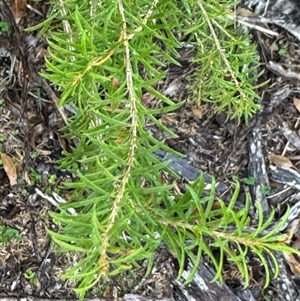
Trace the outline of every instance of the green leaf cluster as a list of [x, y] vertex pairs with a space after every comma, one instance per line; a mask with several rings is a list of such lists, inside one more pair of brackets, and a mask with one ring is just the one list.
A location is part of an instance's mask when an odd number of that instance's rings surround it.
[[188, 6], [189, 18], [185, 19], [184, 33], [190, 38], [189, 43], [193, 48], [198, 50], [194, 62], [198, 67], [196, 71], [190, 78], [190, 88], [193, 92], [191, 98], [192, 101], [205, 102], [211, 102], [217, 112], [225, 111], [230, 118], [236, 118], [239, 122], [244, 121], [247, 123], [249, 119], [260, 107], [258, 103], [259, 97], [255, 90], [266, 83], [258, 84], [258, 80], [262, 73], [258, 73], [259, 59], [255, 44], [251, 40], [246, 30], [238, 26], [233, 16], [232, 10], [235, 5], [235, 1], [227, 0], [220, 1], [210, 0], [203, 1], [200, 0], [189, 2]]
[[[148, 259], [150, 268], [155, 250], [162, 244], [166, 244], [179, 263], [179, 276], [183, 272], [185, 260], [188, 256], [195, 265], [188, 282], [195, 272], [202, 255], [206, 254], [214, 264], [217, 272], [216, 279], [222, 280], [222, 269], [225, 259], [230, 260], [239, 268], [247, 284], [249, 280], [246, 256], [249, 251], [255, 252], [268, 271], [264, 253], [269, 254], [278, 270], [272, 250], [293, 251], [284, 242], [285, 236], [278, 235], [278, 227], [265, 235], [264, 230], [270, 225], [271, 219], [263, 223], [262, 213], [255, 231], [245, 231], [250, 224], [248, 215], [249, 197], [243, 210], [236, 211], [234, 206], [239, 192], [239, 182], [229, 204], [215, 198], [215, 182], [207, 196], [202, 177], [191, 186], [184, 195], [176, 195], [172, 185], [166, 185], [159, 172], [166, 169], [166, 163], [162, 163], [152, 154], [157, 148], [173, 152], [145, 130], [145, 122], [150, 121], [163, 130], [167, 130], [159, 121], [159, 114], [177, 109], [181, 104], [175, 103], [157, 91], [154, 86], [165, 77], [164, 69], [168, 63], [178, 64], [176, 60], [181, 43], [178, 33], [182, 33], [193, 42], [199, 37], [196, 44], [203, 58], [197, 57], [202, 68], [210, 75], [219, 73], [220, 82], [208, 81], [211, 85], [216, 82], [216, 88], [207, 87], [218, 92], [224, 97], [230, 92], [232, 97], [225, 100], [234, 116], [247, 119], [255, 109], [254, 92], [250, 92], [251, 83], [246, 81], [239, 69], [246, 61], [246, 56], [238, 46], [243, 39], [230, 36], [225, 26], [233, 23], [224, 16], [218, 17], [219, 9], [228, 5], [229, 1], [212, 6], [213, 2], [156, 0], [152, 1], [70, 1], [54, 2], [53, 15], [49, 20], [58, 19], [54, 28], [45, 23], [42, 25], [52, 29], [49, 40], [49, 50], [50, 56], [47, 60], [47, 70], [44, 74], [61, 92], [60, 104], [77, 112], [70, 117], [64, 131], [66, 136], [73, 141], [74, 146], [60, 163], [62, 168], [66, 168], [78, 177], [76, 182], [64, 184], [74, 192], [69, 203], [62, 205], [60, 213], [52, 213], [53, 220], [59, 225], [59, 232], [48, 231], [62, 252], [75, 251], [84, 253], [84, 258], [66, 272], [65, 277], [79, 281], [76, 290], [80, 298], [103, 277], [109, 277], [139, 266], [141, 260]], [[219, 41], [226, 50], [220, 52], [215, 40], [207, 38], [214, 18], [219, 32], [225, 40]], [[146, 107], [142, 97], [148, 91], [162, 104], [159, 109]], [[221, 80], [228, 72], [236, 78], [239, 88]], [[234, 92], [244, 89], [248, 100], [244, 99], [240, 107], [236, 104], [238, 97]], [[230, 69], [223, 57], [229, 60], [235, 50], [239, 54]], [[76, 209], [76, 216], [69, 213], [69, 208]], [[214, 57], [210, 57], [208, 50], [214, 49]], [[239, 42], [235, 45], [229, 44], [232, 39]], [[194, 19], [197, 14], [203, 23]], [[215, 200], [218, 205], [217, 210], [214, 205]], [[267, 282], [271, 278], [267, 272]], [[203, 11], [207, 16], [203, 20]], [[205, 54], [210, 61], [204, 59]]]
[[22, 240], [21, 239], [21, 236], [18, 230], [5, 226], [0, 223], [0, 243], [8, 244], [11, 239], [14, 238], [18, 241]]

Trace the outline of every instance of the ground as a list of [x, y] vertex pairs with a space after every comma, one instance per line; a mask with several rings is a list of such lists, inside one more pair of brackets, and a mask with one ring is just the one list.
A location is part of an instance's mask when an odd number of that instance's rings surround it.
[[[37, 32], [25, 33], [14, 27], [10, 35], [2, 31], [0, 42], [0, 144], [2, 164], [0, 171], [0, 299], [11, 300], [15, 298], [31, 297], [36, 300], [47, 299], [76, 299], [73, 289], [75, 283], [64, 281], [61, 277], [65, 268], [78, 261], [78, 254], [61, 254], [56, 252], [45, 229], [54, 227], [49, 212], [56, 210], [54, 203], [68, 198], [68, 191], [59, 189], [62, 181], [72, 181], [73, 175], [59, 168], [56, 162], [61, 156], [61, 151], [69, 148], [69, 141], [63, 137], [60, 130], [64, 125], [64, 121], [56, 106], [56, 101], [59, 95], [51, 85], [43, 80], [38, 73], [44, 68], [44, 58], [47, 54], [47, 43], [44, 36], [38, 36]], [[197, 104], [187, 101], [179, 110], [161, 116], [162, 123], [174, 131], [179, 138], [168, 138], [151, 124], [146, 125], [158, 139], [164, 139], [170, 147], [187, 156], [181, 163], [182, 182], [190, 181], [188, 171], [202, 171], [208, 176], [214, 176], [220, 184], [219, 195], [224, 197], [234, 175], [241, 179], [260, 178], [262, 187], [271, 187], [263, 196], [264, 210], [267, 215], [271, 207], [275, 208], [278, 220], [288, 207], [297, 204], [298, 192], [297, 173], [299, 162], [300, 137], [298, 133], [299, 127], [299, 89], [300, 43], [294, 35], [275, 25], [270, 25], [269, 29], [279, 35], [273, 36], [255, 29], [251, 31], [261, 59], [263, 74], [261, 81], [270, 80], [260, 91], [262, 108], [247, 125], [227, 118], [226, 112], [218, 115], [210, 104]], [[286, 294], [300, 301], [297, 265], [297, 258], [292, 265], [290, 259], [280, 256], [281, 270], [280, 277], [272, 282], [268, 290], [262, 287], [262, 270], [253, 257], [248, 259], [252, 274], [251, 286], [243, 291], [239, 273], [228, 264], [225, 268], [225, 284], [219, 287], [215, 284], [209, 284], [214, 272], [203, 258], [197, 279], [186, 289], [176, 280], [177, 264], [167, 250], [162, 247], [155, 255], [155, 268], [148, 277], [143, 278], [146, 266], [140, 268], [93, 289], [87, 297], [97, 296], [107, 300], [126, 294], [123, 300], [208, 300], [229, 300], [287, 300]], [[190, 94], [186, 85], [188, 76], [196, 66], [191, 65], [192, 53], [181, 49], [182, 69], [171, 65], [163, 92], [168, 96], [182, 100]], [[32, 9], [27, 8], [18, 26], [22, 29], [43, 21], [50, 6], [34, 1]], [[13, 22], [4, 11], [1, 1], [0, 16], [2, 21]], [[144, 105], [154, 105], [150, 94], [143, 97]], [[252, 196], [257, 198], [257, 190], [251, 189]], [[297, 248], [298, 239], [295, 235], [293, 247]], [[206, 284], [206, 288], [198, 282], [201, 277]], [[207, 293], [207, 287], [217, 295]], [[26, 62], [23, 55], [27, 55], [31, 58]]]

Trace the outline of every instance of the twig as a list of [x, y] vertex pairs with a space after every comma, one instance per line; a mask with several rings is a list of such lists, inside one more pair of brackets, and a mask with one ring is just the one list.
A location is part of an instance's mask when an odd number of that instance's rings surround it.
[[[54, 206], [57, 208], [59, 208], [59, 203], [66, 203], [66, 201], [55, 193], [54, 191], [53, 193], [53, 197], [47, 195], [42, 192], [37, 188], [35, 188], [36, 193], [42, 197], [43, 198], [47, 200]], [[68, 208], [67, 210], [73, 215], [77, 215], [76, 210], [72, 208]]]

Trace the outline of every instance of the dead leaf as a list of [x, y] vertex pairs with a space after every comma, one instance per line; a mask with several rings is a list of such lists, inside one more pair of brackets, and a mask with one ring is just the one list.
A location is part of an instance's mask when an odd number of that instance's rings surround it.
[[120, 84], [119, 80], [115, 77], [113, 77], [112, 82], [113, 87], [118, 88], [119, 88], [121, 84]]
[[252, 12], [252, 11], [242, 7], [240, 7], [236, 9], [235, 13], [237, 16], [246, 17], [251, 17], [255, 16], [254, 12]]
[[292, 254], [288, 253], [283, 253], [284, 256], [287, 261], [287, 262], [289, 265], [291, 272], [295, 275], [300, 275], [300, 264]]
[[293, 102], [295, 106], [299, 113], [300, 111], [300, 99], [295, 97], [293, 98]]
[[269, 159], [270, 159], [271, 162], [275, 164], [279, 167], [286, 168], [292, 168], [296, 169], [292, 163], [289, 159], [283, 156], [274, 154], [271, 154]]
[[194, 115], [194, 116], [199, 117], [197, 118], [202, 119], [203, 115], [203, 111], [201, 107], [194, 106], [192, 107], [192, 111]]
[[183, 85], [183, 82], [177, 78], [170, 83], [169, 84], [166, 89], [163, 90], [163, 94], [167, 96], [173, 97], [174, 96], [179, 92]]
[[124, 142], [125, 138], [120, 136], [118, 136], [115, 141], [118, 145], [120, 145]]
[[25, 171], [24, 174], [24, 178], [27, 184], [30, 185], [31, 185], [31, 181], [27, 171]]
[[36, 152], [40, 155], [45, 156], [49, 156], [52, 152], [50, 150], [36, 149]]
[[18, 174], [22, 172], [23, 168], [21, 163], [17, 163], [15, 164], [16, 168], [16, 173]]
[[148, 107], [152, 107], [151, 108], [155, 106], [158, 102], [159, 100], [155, 97], [157, 96], [155, 96], [149, 92], [145, 92], [147, 93], [143, 94], [141, 99], [143, 104]]
[[279, 48], [277, 44], [277, 41], [274, 41], [271, 45], [270, 47], [269, 45], [269, 49], [270, 49], [272, 53], [276, 51], [279, 51]]
[[38, 136], [39, 136], [45, 132], [45, 129], [43, 124], [41, 123], [39, 124], [37, 124], [33, 129], [30, 143], [33, 149], [36, 149], [36, 143], [35, 143]]
[[5, 219], [10, 220], [16, 217], [21, 211], [19, 206], [13, 206], [12, 210], [9, 212], [8, 212], [7, 216], [5, 213], [4, 217], [5, 215]]
[[15, 164], [9, 156], [5, 154], [1, 153], [1, 158], [4, 169], [9, 179], [11, 187], [12, 186], [16, 184], [17, 184], [17, 175], [16, 166]]
[[300, 238], [299, 237], [293, 242], [292, 246], [293, 248], [299, 251], [300, 249]]
[[298, 134], [294, 131], [291, 130], [287, 128], [284, 128], [283, 133], [283, 134], [288, 141], [295, 147], [299, 149], [300, 147], [300, 138]]
[[[295, 218], [297, 219], [292, 220], [287, 227], [285, 231], [287, 233], [293, 235], [299, 230], [300, 226], [300, 218]], [[299, 242], [299, 247], [300, 245], [300, 240]]]
[[15, 22], [18, 24], [23, 16], [24, 13], [26, 9], [27, 5], [27, 1], [25, 0], [13, 0], [11, 4], [10, 9], [15, 19]]

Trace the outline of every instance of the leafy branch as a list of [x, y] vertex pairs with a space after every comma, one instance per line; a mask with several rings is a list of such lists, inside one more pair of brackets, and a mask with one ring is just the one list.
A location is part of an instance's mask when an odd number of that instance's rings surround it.
[[108, 255], [107, 255], [110, 242], [110, 238], [112, 227], [116, 223], [116, 219], [118, 215], [118, 212], [121, 208], [120, 204], [123, 198], [125, 192], [125, 188], [129, 180], [131, 171], [134, 165], [135, 152], [137, 147], [137, 135], [138, 117], [137, 104], [137, 96], [134, 91], [133, 75], [132, 68], [130, 60], [130, 52], [127, 34], [126, 18], [125, 20], [123, 3], [119, 0], [119, 8], [120, 14], [122, 18], [123, 24], [123, 28], [122, 32], [123, 40], [125, 51], [125, 62], [126, 80], [129, 97], [128, 98], [130, 106], [130, 115], [131, 121], [130, 138], [128, 156], [125, 169], [124, 174], [122, 178], [121, 183], [116, 186], [118, 193], [116, 197], [113, 201], [112, 211], [109, 218], [106, 229], [102, 235], [102, 248], [99, 261], [100, 270], [107, 274], [109, 265]]
[[[205, 101], [213, 104], [217, 112], [221, 112], [225, 110], [230, 118], [236, 118], [239, 122], [244, 121], [247, 123], [249, 119], [260, 107], [258, 103], [259, 97], [255, 90], [266, 83], [256, 84], [261, 74], [257, 72], [259, 64], [259, 58], [257, 54], [255, 46], [250, 39], [241, 29], [236, 26], [230, 9], [235, 6], [234, 1], [197, 0], [197, 5], [191, 6], [189, 10], [191, 19], [188, 26], [184, 30], [188, 35], [192, 34], [193, 38], [190, 43], [199, 50], [194, 60], [200, 66], [191, 78], [192, 99], [198, 99], [198, 103]], [[193, 16], [200, 16], [196, 18]]]
[[235, 73], [232, 68], [230, 63], [226, 57], [225, 53], [220, 44], [220, 42], [213, 27], [212, 22], [214, 22], [216, 26], [222, 30], [222, 32], [226, 30], [215, 21], [213, 19], [211, 23], [210, 19], [207, 13], [202, 4], [202, 0], [198, 0], [198, 4], [201, 10], [214, 40], [214, 42], [221, 57], [231, 77], [231, 78], [235, 85], [236, 90], [240, 95], [243, 102], [249, 102], [248, 98], [241, 87], [240, 83], [239, 83]]

